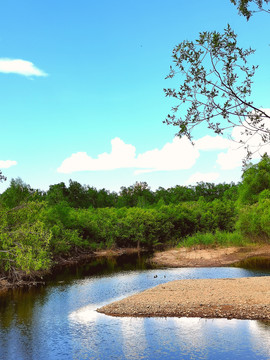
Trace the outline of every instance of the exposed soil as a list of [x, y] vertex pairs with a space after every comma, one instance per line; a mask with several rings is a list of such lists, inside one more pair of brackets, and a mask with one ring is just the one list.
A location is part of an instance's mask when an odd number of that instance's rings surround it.
[[213, 267], [228, 266], [251, 257], [258, 256], [262, 256], [270, 258], [270, 245], [260, 245], [256, 246], [239, 247], [219, 248], [221, 247], [213, 248], [179, 248], [155, 253], [152, 259], [153, 263], [159, 266], [172, 267]]
[[270, 277], [258, 277], [234, 279], [213, 279], [191, 280], [179, 280], [159, 285], [153, 288], [98, 309], [97, 311], [112, 316], [147, 317], [186, 317], [219, 318], [254, 319], [259, 320], [270, 320]]

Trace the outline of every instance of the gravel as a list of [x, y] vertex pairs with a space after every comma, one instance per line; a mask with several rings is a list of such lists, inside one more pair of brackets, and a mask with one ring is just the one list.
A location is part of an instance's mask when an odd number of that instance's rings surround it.
[[159, 285], [153, 288], [126, 298], [103, 307], [97, 310], [98, 312], [113, 316], [144, 317], [190, 317], [213, 318], [226, 318], [266, 320], [270, 320], [270, 276], [253, 277], [234, 279], [211, 279], [189, 280], [178, 280]]

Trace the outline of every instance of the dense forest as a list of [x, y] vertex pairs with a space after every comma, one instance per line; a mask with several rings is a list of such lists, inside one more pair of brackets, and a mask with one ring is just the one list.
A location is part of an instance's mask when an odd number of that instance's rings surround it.
[[156, 249], [170, 246], [223, 245], [242, 245], [252, 242], [268, 242], [270, 238], [270, 158], [265, 154], [259, 163], [247, 165], [243, 171], [241, 183], [226, 184], [198, 183], [194, 186], [176, 186], [168, 189], [160, 188], [153, 192], [145, 182], [122, 188], [119, 194], [105, 190], [83, 185], [71, 180], [68, 187], [63, 183], [51, 185], [47, 192], [33, 189], [20, 179], [12, 179], [9, 186], [0, 196], [0, 273], [13, 281], [24, 275], [37, 271], [50, 269], [59, 258], [67, 258], [76, 254], [102, 249], [129, 247]]

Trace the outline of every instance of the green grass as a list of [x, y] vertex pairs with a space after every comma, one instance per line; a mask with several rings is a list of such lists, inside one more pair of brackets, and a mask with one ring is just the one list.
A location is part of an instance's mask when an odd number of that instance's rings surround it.
[[214, 233], [196, 233], [195, 235], [188, 237], [182, 241], [178, 243], [178, 247], [184, 247], [203, 246], [207, 247], [216, 246], [221, 246], [225, 247], [232, 246], [243, 246], [250, 245], [251, 241], [244, 237], [238, 232], [231, 232], [233, 233], [227, 232], [217, 231]]

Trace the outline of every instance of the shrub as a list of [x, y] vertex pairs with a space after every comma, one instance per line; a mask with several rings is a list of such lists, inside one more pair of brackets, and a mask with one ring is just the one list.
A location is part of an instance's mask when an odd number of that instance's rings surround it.
[[1, 268], [8, 272], [12, 272], [16, 269], [24, 271], [28, 273], [32, 271], [48, 269], [51, 263], [50, 256], [50, 243], [52, 235], [42, 222], [37, 221], [32, 225], [25, 224], [13, 230], [9, 231], [5, 228], [2, 227], [0, 237], [1, 241], [0, 264]]
[[248, 242], [243, 236], [243, 235], [236, 231], [232, 233], [219, 231], [214, 232], [216, 233], [197, 233], [187, 238], [179, 243], [177, 247], [188, 247], [199, 246], [199, 245], [208, 247], [209, 246], [245, 246]]

